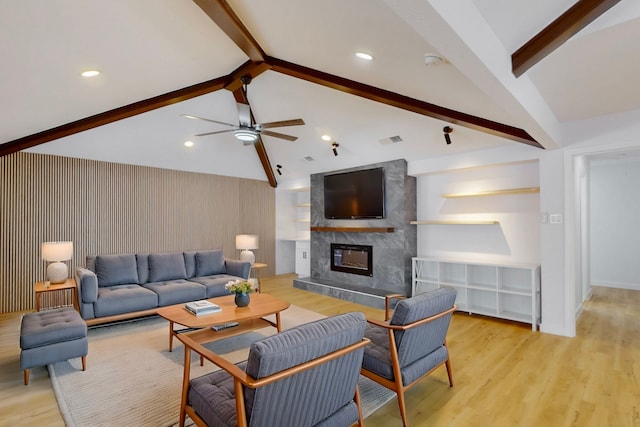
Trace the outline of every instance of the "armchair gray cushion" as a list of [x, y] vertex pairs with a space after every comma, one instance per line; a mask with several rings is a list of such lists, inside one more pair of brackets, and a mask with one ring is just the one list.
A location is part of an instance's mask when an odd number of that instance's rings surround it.
[[[353, 400], [362, 361], [363, 349], [361, 348], [337, 359], [254, 390], [245, 387], [244, 395], [249, 426], [310, 426], [323, 425], [348, 426], [358, 421], [358, 408]], [[349, 313], [309, 323], [261, 340], [251, 346], [246, 365], [239, 365], [250, 376], [256, 379], [262, 378], [317, 358], [362, 340], [366, 324], [363, 313]], [[236, 425], [235, 400], [232, 378], [225, 372], [218, 371], [191, 381], [189, 395], [190, 404], [209, 426], [219, 426]]]
[[[402, 384], [407, 385], [434, 368], [448, 359], [448, 351], [444, 344], [450, 321], [452, 315], [448, 315], [425, 324], [403, 331], [394, 331], [394, 334], [402, 376]], [[454, 288], [443, 288], [402, 300], [397, 304], [390, 322], [393, 325], [406, 325], [450, 309], [455, 304], [456, 292]], [[366, 348], [363, 363], [364, 368], [390, 380], [394, 380], [389, 347], [389, 340], [387, 330], [378, 326], [368, 324], [365, 336], [371, 340], [371, 345]]]

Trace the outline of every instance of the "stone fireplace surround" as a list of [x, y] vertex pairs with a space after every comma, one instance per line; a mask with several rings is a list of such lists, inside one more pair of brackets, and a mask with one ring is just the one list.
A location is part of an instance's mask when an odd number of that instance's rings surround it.
[[[311, 276], [294, 280], [294, 286], [342, 299], [378, 308], [384, 308], [384, 295], [391, 294], [410, 295], [411, 285], [411, 258], [416, 256], [417, 240], [416, 226], [409, 223], [416, 218], [416, 178], [407, 175], [407, 164], [404, 159], [397, 160], [326, 173], [331, 174], [380, 167], [384, 167], [385, 177], [385, 219], [347, 220], [332, 220], [324, 218], [324, 173], [311, 175], [311, 247], [310, 254]], [[373, 270], [372, 276], [354, 274], [331, 270], [331, 243], [350, 245], [372, 245]]]

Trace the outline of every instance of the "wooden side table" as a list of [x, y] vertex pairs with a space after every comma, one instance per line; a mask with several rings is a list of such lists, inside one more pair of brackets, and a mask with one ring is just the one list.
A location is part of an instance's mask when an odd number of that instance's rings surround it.
[[250, 270], [249, 277], [251, 278], [253, 272], [254, 278], [257, 280], [258, 286], [257, 292], [261, 292], [260, 275], [260, 270], [266, 268], [268, 265], [264, 263], [257, 263], [257, 262], [252, 265]]
[[65, 291], [70, 289], [72, 290], [73, 306], [79, 312], [77, 289], [76, 282], [74, 278], [68, 278], [65, 283], [55, 284], [51, 284], [47, 287], [44, 285], [48, 282], [41, 281], [36, 283], [34, 289], [35, 289], [36, 309], [37, 311], [41, 311], [42, 308], [40, 300], [43, 293], [52, 292]]

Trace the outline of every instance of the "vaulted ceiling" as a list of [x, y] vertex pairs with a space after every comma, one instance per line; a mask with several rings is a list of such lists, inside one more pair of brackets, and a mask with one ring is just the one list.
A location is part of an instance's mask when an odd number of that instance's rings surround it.
[[[640, 59], [633, 49], [640, 35], [640, 5], [632, 0], [537, 0], [350, 0], [257, 2], [246, 0], [217, 1], [117, 0], [106, 2], [63, 0], [54, 2], [0, 0], [1, 108], [0, 155], [29, 147], [34, 152], [268, 180], [273, 184], [315, 173], [399, 158], [415, 160], [509, 145], [525, 150], [551, 149], [580, 142], [586, 131], [605, 133], [612, 127], [637, 120], [640, 104]], [[236, 101], [249, 102], [258, 123], [303, 117], [306, 125], [273, 130], [299, 137], [295, 143], [263, 135], [256, 147], [245, 146], [228, 133], [198, 137], [193, 135], [225, 129], [214, 123], [184, 119], [183, 113], [230, 123], [238, 123]], [[446, 60], [438, 65], [426, 66], [425, 54], [437, 54]], [[238, 79], [247, 73], [255, 77], [245, 95]], [[453, 126], [452, 145], [444, 144], [442, 128]], [[81, 70], [100, 69], [100, 76], [83, 80]], [[569, 15], [561, 24], [569, 22], [568, 28], [553, 29], [554, 19]], [[354, 57], [356, 51], [371, 53], [375, 58], [368, 62]], [[338, 157], [331, 151], [331, 142], [339, 142]], [[196, 143], [191, 149], [183, 146], [186, 139]], [[275, 164], [281, 165], [282, 175], [275, 175]], [[331, 135], [332, 141], [322, 141], [322, 134]]]

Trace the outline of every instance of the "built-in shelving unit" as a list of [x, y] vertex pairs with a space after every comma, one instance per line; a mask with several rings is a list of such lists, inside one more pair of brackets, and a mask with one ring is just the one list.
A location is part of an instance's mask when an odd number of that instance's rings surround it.
[[460, 260], [453, 260], [425, 257], [413, 257], [412, 262], [412, 296], [446, 286], [455, 288], [457, 292], [456, 302], [458, 310], [516, 321], [530, 323], [534, 332], [541, 321], [540, 306], [541, 302], [540, 273], [540, 265], [518, 264], [497, 264]]
[[492, 220], [478, 221], [470, 220], [472, 221], [460, 220], [418, 220], [414, 221], [410, 221], [410, 224], [415, 225], [495, 225], [500, 224], [499, 221]]
[[395, 231], [393, 227], [326, 227], [312, 226], [310, 229], [315, 232], [339, 232], [362, 233], [392, 233]]
[[477, 192], [465, 193], [451, 193], [443, 194], [442, 197], [447, 198], [456, 198], [473, 197], [492, 196], [507, 195], [522, 194], [526, 194], [539, 193], [540, 190], [539, 187], [528, 187], [524, 188], [516, 188], [497, 190]]
[[[522, 188], [513, 188], [507, 189], [486, 191], [467, 193], [450, 193], [442, 194], [442, 197], [447, 198], [462, 198], [473, 197], [494, 196], [523, 194], [534, 194], [540, 191], [539, 187], [526, 187]], [[410, 224], [415, 225], [499, 225], [500, 222], [496, 220], [417, 220], [415, 221], [410, 221]]]

